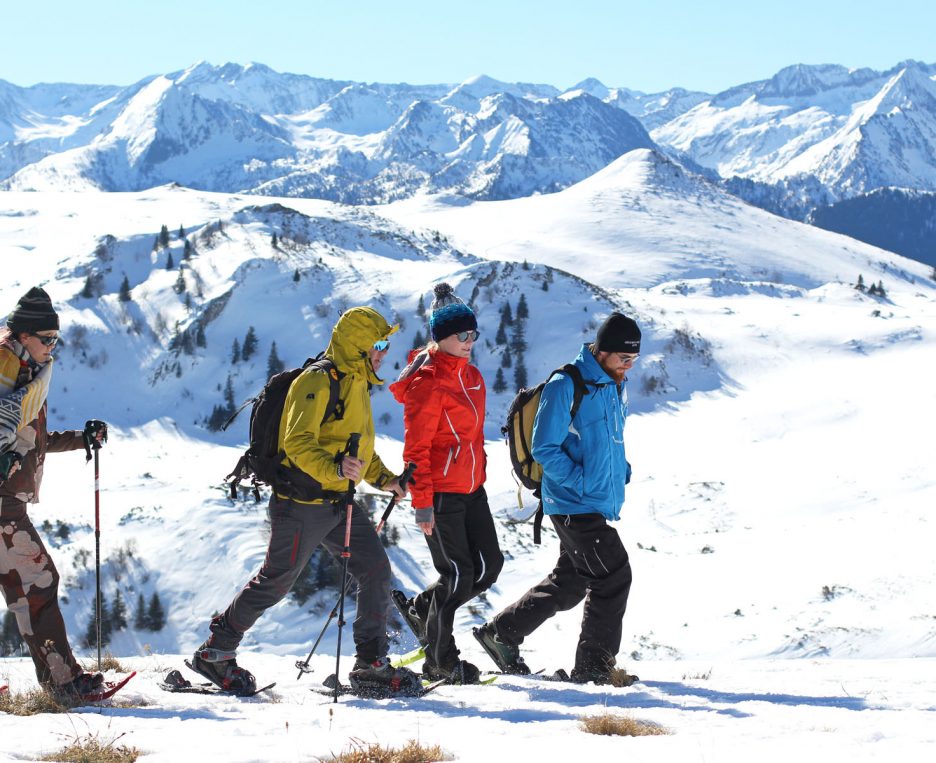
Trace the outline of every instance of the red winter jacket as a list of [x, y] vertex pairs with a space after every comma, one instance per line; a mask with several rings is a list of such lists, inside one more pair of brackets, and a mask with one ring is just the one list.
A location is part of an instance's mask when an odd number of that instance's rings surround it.
[[[416, 470], [411, 488], [412, 502], [415, 509], [432, 507], [434, 494], [440, 492], [467, 494], [477, 490], [485, 481], [484, 425], [486, 390], [480, 371], [466, 360], [438, 350], [411, 352], [409, 359], [410, 363], [400, 380], [389, 386], [396, 400], [404, 404], [405, 439], [403, 461], [416, 463]], [[418, 357], [428, 351], [428, 357]]]

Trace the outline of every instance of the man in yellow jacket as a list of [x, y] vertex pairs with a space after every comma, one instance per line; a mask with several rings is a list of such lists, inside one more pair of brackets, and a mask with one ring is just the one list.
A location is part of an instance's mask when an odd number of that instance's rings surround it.
[[[379, 313], [368, 307], [354, 307], [343, 314], [335, 326], [325, 355], [334, 365], [334, 370], [306, 369], [290, 385], [280, 423], [279, 448], [283, 456], [270, 504], [271, 535], [267, 555], [260, 569], [224, 611], [210, 622], [211, 635], [193, 656], [192, 666], [222, 688], [238, 694], [250, 694], [257, 688], [253, 675], [236, 664], [235, 652], [245, 633], [265, 611], [286, 596], [319, 544], [337, 558], [344, 546], [345, 518], [343, 500], [350, 480], [357, 484], [362, 478], [379, 488], [404, 496], [398, 477], [388, 470], [374, 450], [375, 436], [369, 389], [384, 382], [376, 375], [389, 349], [389, 336], [396, 331]], [[388, 557], [365, 511], [355, 503], [352, 514], [349, 571], [358, 583], [356, 614], [353, 628], [357, 657], [349, 677], [353, 686], [372, 689], [386, 686], [388, 691], [418, 689], [418, 676], [405, 669], [394, 669], [387, 660], [388, 642], [386, 629], [391, 573]], [[336, 412], [323, 421], [329, 401], [332, 372], [339, 380], [339, 401]], [[343, 452], [352, 432], [361, 434], [357, 458]]]

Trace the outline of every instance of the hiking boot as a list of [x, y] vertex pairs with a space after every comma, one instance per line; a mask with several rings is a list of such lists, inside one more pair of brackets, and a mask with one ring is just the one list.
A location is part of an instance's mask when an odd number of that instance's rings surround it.
[[500, 640], [493, 623], [486, 623], [480, 627], [473, 629], [473, 635], [502, 672], [517, 675], [530, 675], [530, 670], [521, 656], [517, 646], [509, 645]]
[[91, 673], [83, 672], [70, 682], [52, 688], [51, 692], [54, 698], [63, 703], [79, 702], [98, 692], [103, 688], [104, 678], [101, 673]]
[[422, 691], [422, 683], [419, 675], [404, 667], [394, 668], [387, 658], [380, 658], [371, 662], [358, 658], [349, 674], [349, 681], [355, 693], [380, 697], [396, 695], [405, 695], [418, 696]]
[[425, 617], [421, 616], [418, 611], [415, 604], [415, 598], [407, 598], [403, 592], [398, 590], [391, 590], [391, 597], [393, 602], [410, 629], [420, 644], [424, 648], [428, 645], [428, 641], [426, 637], [426, 626]]
[[616, 687], [628, 687], [640, 680], [638, 676], [629, 674], [622, 668], [600, 666], [587, 668], [573, 668], [568, 680], [575, 683], [593, 683], [597, 685], [610, 685]]
[[256, 681], [254, 676], [248, 671], [237, 665], [235, 653], [231, 651], [223, 651], [208, 646], [206, 641], [194, 654], [190, 663], [191, 668], [206, 678], [224, 691], [240, 696], [252, 696], [256, 691]]
[[461, 685], [476, 684], [480, 683], [480, 670], [473, 664], [464, 660], [458, 660], [451, 666], [444, 667], [435, 665], [426, 660], [423, 666], [423, 676], [430, 681], [445, 680], [448, 684]]

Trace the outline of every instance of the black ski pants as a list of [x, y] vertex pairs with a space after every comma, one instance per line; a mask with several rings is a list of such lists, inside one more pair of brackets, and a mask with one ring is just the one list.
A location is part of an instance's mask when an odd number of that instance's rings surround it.
[[432, 535], [425, 536], [435, 568], [439, 574], [439, 579], [414, 599], [416, 610], [426, 623], [427, 663], [444, 668], [451, 668], [457, 662], [459, 653], [453, 635], [454, 618], [457, 609], [494, 584], [502, 568], [504, 561], [484, 487], [469, 494], [436, 493], [434, 499], [434, 526]]
[[576, 515], [548, 515], [560, 539], [560, 553], [553, 572], [493, 619], [498, 636], [505, 644], [518, 645], [556, 612], [571, 609], [584, 599], [585, 603], [574, 668], [579, 673], [605, 672], [614, 666], [622, 635], [622, 624], [632, 579], [628, 555], [616, 530], [599, 514], [580, 514]]
[[[237, 595], [223, 614], [212, 621], [209, 646], [227, 651], [236, 649], [244, 634], [266, 610], [284, 598], [308, 563], [314, 550], [321, 544], [338, 561], [344, 546], [346, 507], [327, 504], [303, 504], [273, 496], [270, 500], [271, 535], [266, 557], [259, 571]], [[388, 557], [365, 511], [356, 502], [353, 507], [350, 543], [349, 573], [359, 583], [353, 633], [358, 658], [369, 663], [387, 655], [388, 646], [386, 627], [390, 595], [391, 568]]]

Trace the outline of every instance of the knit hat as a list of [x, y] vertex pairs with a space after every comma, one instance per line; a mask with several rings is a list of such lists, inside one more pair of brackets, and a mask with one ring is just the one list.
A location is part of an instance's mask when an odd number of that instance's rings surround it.
[[618, 312], [613, 312], [598, 329], [596, 340], [596, 347], [598, 351], [608, 352], [639, 353], [641, 338], [640, 329], [634, 320]]
[[449, 283], [443, 282], [434, 287], [434, 298], [430, 306], [429, 321], [430, 334], [433, 340], [438, 341], [459, 332], [477, 329], [477, 321], [474, 313], [454, 292]]
[[14, 333], [32, 333], [49, 330], [58, 330], [60, 326], [58, 316], [53, 307], [49, 296], [41, 287], [33, 287], [22, 297], [7, 318], [7, 327]]

